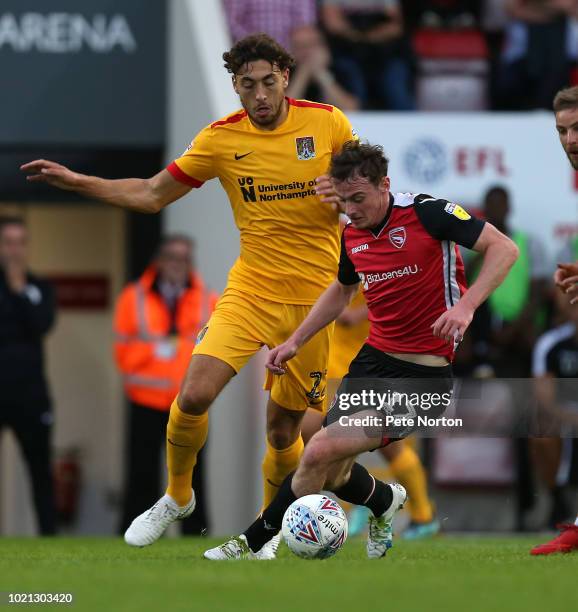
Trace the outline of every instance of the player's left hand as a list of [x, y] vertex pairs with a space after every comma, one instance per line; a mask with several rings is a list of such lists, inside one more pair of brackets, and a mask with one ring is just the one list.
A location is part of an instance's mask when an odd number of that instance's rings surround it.
[[289, 340], [270, 350], [266, 362], [266, 368], [275, 374], [282, 375], [286, 373], [286, 362], [292, 358], [297, 354], [298, 348], [295, 343], [294, 343]]
[[451, 341], [461, 342], [468, 327], [473, 319], [474, 309], [468, 305], [463, 300], [441, 315], [431, 326], [434, 336], [442, 338]]
[[318, 196], [319, 195], [323, 202], [329, 203], [335, 212], [344, 212], [341, 202], [341, 200], [336, 194], [329, 175], [322, 175], [316, 179], [316, 185], [315, 189]]

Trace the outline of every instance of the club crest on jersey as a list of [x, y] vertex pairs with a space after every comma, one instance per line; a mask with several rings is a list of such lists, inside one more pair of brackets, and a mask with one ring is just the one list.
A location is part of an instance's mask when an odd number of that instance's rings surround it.
[[460, 205], [452, 203], [447, 203], [444, 208], [445, 212], [446, 212], [454, 216], [460, 220], [465, 221], [471, 219], [471, 215], [464, 209]]
[[297, 158], [300, 160], [307, 160], [311, 159], [315, 157], [315, 146], [314, 139], [311, 135], [307, 137], [302, 137], [296, 138], [296, 144]]
[[406, 232], [405, 227], [399, 227], [389, 230], [389, 237], [390, 241], [395, 248], [401, 249], [404, 245], [406, 241]]

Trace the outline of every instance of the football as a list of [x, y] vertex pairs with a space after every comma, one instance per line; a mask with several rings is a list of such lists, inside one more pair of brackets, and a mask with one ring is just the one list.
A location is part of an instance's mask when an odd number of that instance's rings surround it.
[[332, 556], [341, 548], [347, 537], [348, 529], [347, 518], [342, 508], [335, 500], [319, 494], [314, 494], [302, 497], [293, 502], [283, 516], [282, 533], [285, 541], [292, 552], [300, 557], [308, 559], [324, 559]]

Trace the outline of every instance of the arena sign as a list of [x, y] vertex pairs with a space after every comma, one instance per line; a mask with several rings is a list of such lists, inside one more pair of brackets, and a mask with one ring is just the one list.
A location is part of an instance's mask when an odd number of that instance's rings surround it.
[[436, 113], [394, 114], [360, 113], [351, 115], [352, 121], [361, 138], [382, 145], [390, 160], [390, 174], [393, 192], [420, 192], [448, 199], [471, 210], [480, 207], [485, 190], [495, 185], [503, 185], [510, 191], [512, 207], [511, 227], [529, 232], [542, 242], [553, 267], [555, 257], [567, 240], [578, 233], [578, 191], [576, 177], [559, 142], [552, 112], [530, 113], [474, 113], [450, 114]]
[[0, 14], [0, 51], [4, 48], [10, 49], [16, 53], [29, 53], [35, 51], [41, 53], [77, 53], [85, 49], [97, 53], [110, 53], [118, 48], [128, 54], [136, 51], [137, 45], [128, 20], [124, 15], [118, 14], [109, 16], [101, 13], [90, 17], [77, 13], [26, 13], [19, 15], [12, 13]]
[[3, 0], [0, 6], [0, 71], [3, 81], [2, 105], [5, 116], [11, 119], [0, 124], [0, 145], [102, 147], [107, 148], [158, 147], [164, 143], [166, 36], [166, 3], [133, 0], [59, 0]]

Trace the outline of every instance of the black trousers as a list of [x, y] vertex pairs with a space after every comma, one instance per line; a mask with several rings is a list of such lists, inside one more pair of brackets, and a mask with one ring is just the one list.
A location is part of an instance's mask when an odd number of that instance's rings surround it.
[[53, 417], [50, 403], [45, 400], [24, 405], [18, 405], [3, 401], [0, 410], [0, 431], [4, 428], [11, 429], [17, 440], [28, 470], [32, 487], [33, 500], [38, 528], [41, 535], [55, 535], [57, 528], [52, 463], [51, 437]]
[[[153, 505], [163, 493], [161, 486], [164, 464], [161, 460], [161, 451], [163, 458], [166, 441], [166, 429], [170, 412], [161, 411], [131, 402], [129, 402], [126, 441], [124, 498], [120, 526], [120, 534], [126, 530], [134, 518]], [[193, 476], [192, 483], [196, 498], [196, 508], [192, 515], [181, 522], [182, 534], [197, 535], [209, 528], [205, 501], [204, 458], [206, 447], [199, 453]]]

